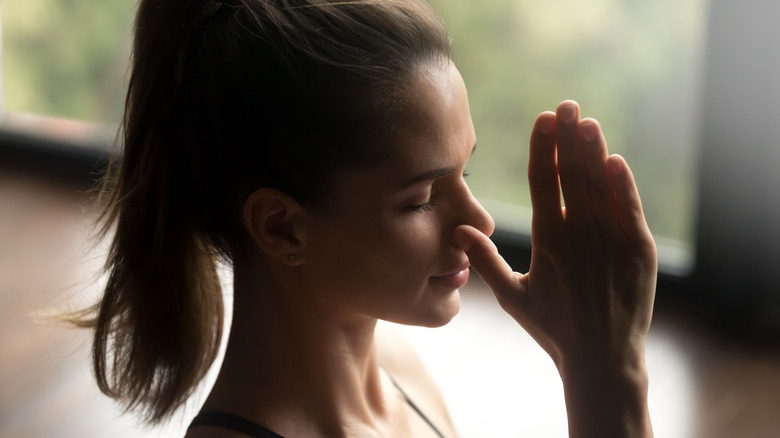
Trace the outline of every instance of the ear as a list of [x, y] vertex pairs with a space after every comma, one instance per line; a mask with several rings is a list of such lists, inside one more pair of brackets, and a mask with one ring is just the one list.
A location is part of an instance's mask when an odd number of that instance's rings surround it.
[[251, 194], [244, 203], [243, 217], [245, 225], [254, 242], [261, 250], [281, 263], [288, 266], [300, 266], [305, 260], [300, 235], [300, 220], [305, 213], [304, 209], [294, 198], [279, 190], [270, 188], [260, 188]]

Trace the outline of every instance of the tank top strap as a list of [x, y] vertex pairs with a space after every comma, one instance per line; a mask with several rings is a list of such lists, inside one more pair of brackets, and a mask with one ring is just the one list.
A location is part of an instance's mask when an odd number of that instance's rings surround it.
[[432, 430], [436, 433], [439, 438], [445, 438], [445, 436], [414, 402], [398, 383], [392, 376], [390, 373], [386, 373], [392, 382], [406, 402], [418, 415], [422, 420], [430, 426]]
[[253, 422], [239, 416], [223, 412], [213, 411], [198, 414], [193, 420], [189, 427], [202, 425], [209, 426], [214, 426], [235, 431], [254, 438], [284, 438], [283, 436]]

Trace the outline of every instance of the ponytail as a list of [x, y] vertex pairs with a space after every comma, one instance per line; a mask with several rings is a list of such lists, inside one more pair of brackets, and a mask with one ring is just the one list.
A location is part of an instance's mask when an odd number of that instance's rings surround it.
[[112, 239], [105, 268], [109, 279], [93, 320], [75, 322], [94, 327], [93, 365], [100, 390], [123, 403], [126, 409], [141, 410], [150, 424], [159, 423], [171, 415], [189, 396], [213, 363], [222, 337], [223, 305], [216, 265], [219, 256], [230, 262], [250, 242], [240, 218], [245, 198], [258, 187], [272, 187], [288, 193], [308, 208], [326, 199], [335, 174], [351, 166], [375, 164], [386, 155], [384, 137], [395, 125], [392, 112], [404, 104], [404, 85], [424, 62], [449, 62], [449, 38], [439, 18], [425, 0], [230, 0], [220, 4], [212, 0], [140, 0], [137, 16], [131, 74], [121, 134], [124, 151], [120, 162], [111, 165], [102, 187], [101, 237]]
[[124, 149], [121, 162], [113, 166], [104, 180], [103, 192], [109, 194], [102, 218], [102, 237], [112, 236], [106, 267], [108, 279], [94, 324], [93, 365], [99, 388], [106, 394], [121, 401], [126, 409], [141, 409], [149, 423], [160, 423], [184, 402], [205, 374], [217, 355], [223, 327], [223, 306], [214, 250], [197, 225], [192, 222], [181, 172], [172, 164], [177, 158], [172, 126], [174, 103], [180, 84], [186, 44], [199, 24], [213, 9], [213, 0], [141, 0], [137, 15], [131, 75], [123, 124]]

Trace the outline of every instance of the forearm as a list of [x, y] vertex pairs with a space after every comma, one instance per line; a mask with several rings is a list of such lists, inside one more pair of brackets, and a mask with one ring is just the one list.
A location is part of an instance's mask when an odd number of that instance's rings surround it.
[[596, 363], [588, 365], [586, 361], [573, 362], [569, 365], [558, 366], [563, 381], [567, 410], [570, 438], [589, 438], [593, 437], [606, 438], [645, 438], [653, 436], [647, 403], [648, 377], [643, 356], [637, 356], [631, 360], [612, 366]]

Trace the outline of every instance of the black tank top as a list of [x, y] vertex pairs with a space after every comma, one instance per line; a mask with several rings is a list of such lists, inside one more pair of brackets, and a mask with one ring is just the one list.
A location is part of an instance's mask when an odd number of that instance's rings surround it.
[[[249, 436], [255, 438], [285, 438], [285, 437], [244, 418], [232, 414], [216, 412], [207, 412], [198, 414], [193, 420], [189, 427], [201, 425], [214, 426], [232, 430]], [[392, 377], [391, 380], [409, 406], [425, 421], [440, 438], [445, 438], [441, 432], [410, 398]]]

